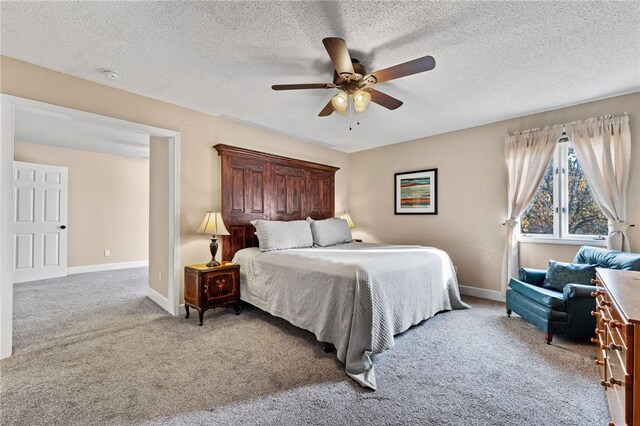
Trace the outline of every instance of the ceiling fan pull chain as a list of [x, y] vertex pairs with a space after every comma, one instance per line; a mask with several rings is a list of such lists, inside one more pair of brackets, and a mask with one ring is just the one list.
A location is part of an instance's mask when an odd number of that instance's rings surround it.
[[348, 112], [349, 128], [350, 132], [352, 129], [352, 122], [353, 108], [352, 97], [353, 96], [349, 95], [348, 100]]
[[357, 118], [355, 111], [355, 103], [352, 103], [352, 113], [355, 119], [356, 123], [356, 125], [360, 126], [359, 118]]

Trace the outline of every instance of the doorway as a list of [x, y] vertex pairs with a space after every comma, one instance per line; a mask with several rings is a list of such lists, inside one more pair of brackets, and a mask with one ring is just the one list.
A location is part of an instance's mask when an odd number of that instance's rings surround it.
[[143, 134], [148, 138], [160, 138], [166, 141], [167, 152], [165, 164], [167, 185], [165, 201], [160, 207], [166, 220], [164, 227], [167, 231], [163, 236], [166, 249], [161, 255], [167, 271], [165, 295], [155, 290], [157, 283], [147, 283], [147, 296], [172, 315], [178, 315], [180, 289], [179, 252], [179, 162], [180, 134], [178, 132], [131, 122], [7, 95], [2, 95], [2, 100], [0, 166], [0, 194], [3, 202], [0, 211], [0, 359], [12, 354], [13, 328], [13, 275], [15, 255], [13, 234], [14, 228], [13, 224], [15, 207], [13, 188], [13, 165], [16, 116], [22, 113], [34, 113], [43, 114], [47, 116], [71, 120], [78, 123], [92, 124], [113, 129], [115, 131], [125, 131]]

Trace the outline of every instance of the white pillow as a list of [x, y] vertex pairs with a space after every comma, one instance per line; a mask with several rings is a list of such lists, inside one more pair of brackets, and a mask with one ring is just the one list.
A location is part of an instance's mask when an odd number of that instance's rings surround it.
[[351, 242], [352, 240], [352, 235], [347, 221], [339, 218], [331, 218], [324, 220], [314, 220], [308, 217], [307, 220], [310, 224], [314, 246], [320, 247], [324, 247]]
[[258, 238], [260, 251], [265, 251], [280, 250], [294, 248], [308, 248], [313, 246], [313, 239], [309, 223], [303, 220], [289, 221], [277, 221], [255, 220], [250, 222], [256, 229], [256, 234]]

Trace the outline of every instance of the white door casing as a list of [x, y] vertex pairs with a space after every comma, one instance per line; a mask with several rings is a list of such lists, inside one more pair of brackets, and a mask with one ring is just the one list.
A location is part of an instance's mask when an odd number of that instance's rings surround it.
[[62, 167], [14, 161], [13, 173], [14, 185], [14, 252], [13, 279], [14, 283], [66, 276], [67, 272], [67, 231], [68, 171], [67, 167]]
[[164, 308], [172, 315], [179, 315], [180, 311], [179, 306], [182, 271], [180, 267], [180, 159], [181, 134], [176, 131], [123, 120], [0, 93], [1, 112], [0, 117], [0, 325], [0, 359], [11, 356], [13, 335], [13, 279], [14, 251], [13, 221], [14, 211], [13, 177], [14, 137], [14, 116], [16, 110], [37, 111], [92, 123], [100, 124], [111, 127], [134, 130], [153, 136], [168, 138], [171, 145], [169, 160], [169, 203], [166, 207], [169, 211], [169, 237], [167, 258], [170, 274], [167, 281], [169, 287], [168, 302]]

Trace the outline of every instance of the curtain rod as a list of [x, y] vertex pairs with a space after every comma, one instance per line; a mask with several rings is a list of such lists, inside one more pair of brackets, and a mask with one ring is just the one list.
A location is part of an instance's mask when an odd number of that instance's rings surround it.
[[[565, 127], [574, 125], [582, 123], [588, 120], [592, 120], [594, 119], [599, 120], [603, 120], [620, 118], [630, 115], [626, 112], [622, 112], [624, 113], [614, 115], [610, 114], [605, 115], [597, 117], [593, 117], [582, 120], [578, 120], [566, 123], [555, 124], [546, 126], [544, 127], [553, 127], [560, 126]], [[526, 133], [539, 131], [544, 128], [532, 128], [527, 130], [516, 131], [509, 134], [509, 136], [513, 136]], [[566, 136], [566, 130], [561, 133]]]

